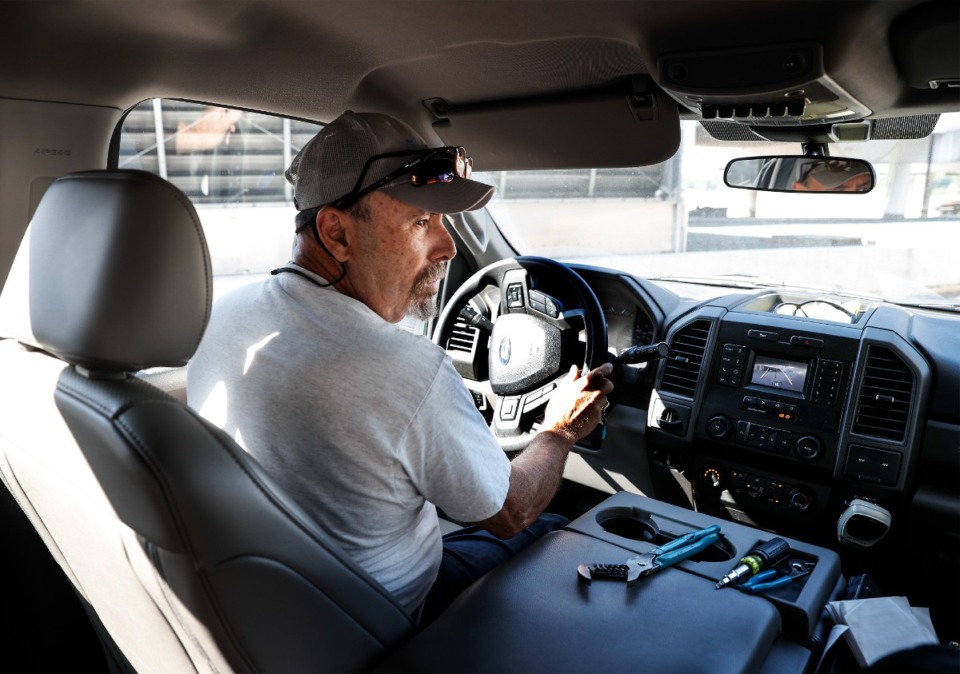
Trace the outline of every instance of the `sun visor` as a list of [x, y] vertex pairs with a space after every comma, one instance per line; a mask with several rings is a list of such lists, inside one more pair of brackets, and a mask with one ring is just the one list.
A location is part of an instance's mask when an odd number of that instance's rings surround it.
[[446, 145], [463, 145], [474, 159], [475, 169], [481, 171], [581, 168], [615, 168], [657, 164], [673, 156], [679, 147], [680, 133], [678, 105], [644, 76], [636, 76], [620, 86], [554, 96], [468, 104], [453, 104], [441, 99], [431, 99], [424, 102], [435, 118], [433, 129]]

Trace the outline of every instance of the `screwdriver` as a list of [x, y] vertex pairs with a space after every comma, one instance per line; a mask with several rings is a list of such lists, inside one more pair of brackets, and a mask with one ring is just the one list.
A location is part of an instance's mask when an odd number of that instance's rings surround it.
[[756, 574], [765, 567], [770, 567], [777, 564], [788, 556], [790, 548], [787, 542], [781, 538], [774, 538], [756, 547], [740, 560], [735, 568], [727, 574], [716, 584], [716, 588], [720, 589], [745, 576], [751, 576]]

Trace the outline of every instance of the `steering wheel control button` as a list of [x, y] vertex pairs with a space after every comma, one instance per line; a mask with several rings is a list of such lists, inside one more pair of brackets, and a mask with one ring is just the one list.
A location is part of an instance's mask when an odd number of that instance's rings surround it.
[[508, 286], [506, 290], [507, 307], [510, 309], [518, 309], [524, 307], [523, 294], [523, 285], [518, 283], [513, 283]]
[[749, 329], [747, 335], [750, 338], [764, 341], [777, 342], [779, 339], [779, 333], [770, 331], [755, 329]]
[[530, 290], [528, 295], [530, 306], [537, 311], [552, 318], [556, 318], [560, 315], [557, 303], [550, 297], [536, 290]]
[[523, 412], [524, 414], [547, 402], [549, 394], [556, 387], [556, 383], [552, 383], [529, 393], [523, 399]]
[[499, 413], [500, 418], [505, 421], [513, 421], [517, 415], [519, 404], [519, 397], [505, 397], [502, 401]]

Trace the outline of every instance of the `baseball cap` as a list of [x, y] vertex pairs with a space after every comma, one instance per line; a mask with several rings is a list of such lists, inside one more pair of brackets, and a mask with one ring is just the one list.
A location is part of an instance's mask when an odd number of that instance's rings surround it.
[[[368, 187], [402, 168], [418, 155], [431, 149], [415, 131], [395, 118], [381, 113], [360, 113], [346, 111], [320, 131], [302, 147], [284, 174], [293, 187], [295, 206], [300, 211], [327, 205]], [[493, 186], [465, 178], [455, 177], [451, 180], [422, 185], [411, 184], [407, 175], [400, 176], [379, 189], [397, 199], [433, 213], [454, 213], [482, 208], [493, 195]], [[385, 154], [396, 155], [370, 161], [372, 157]], [[362, 174], [364, 182], [357, 186]]]
[[846, 183], [855, 177], [864, 174], [869, 174], [870, 170], [864, 162], [856, 161], [832, 160], [826, 159], [824, 160], [816, 160], [811, 169], [808, 170], [804, 178], [812, 176], [816, 181], [828, 189], [835, 189]]

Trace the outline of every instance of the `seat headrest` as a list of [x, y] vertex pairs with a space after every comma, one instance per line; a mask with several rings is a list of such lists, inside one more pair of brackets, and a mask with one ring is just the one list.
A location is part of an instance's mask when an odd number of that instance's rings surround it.
[[212, 290], [210, 256], [195, 207], [181, 191], [162, 178], [142, 171], [109, 170], [75, 173], [61, 177], [48, 188], [30, 224], [29, 253], [29, 320], [36, 345], [66, 361], [93, 370], [132, 371], [155, 366], [183, 366], [194, 353], [209, 320]]

